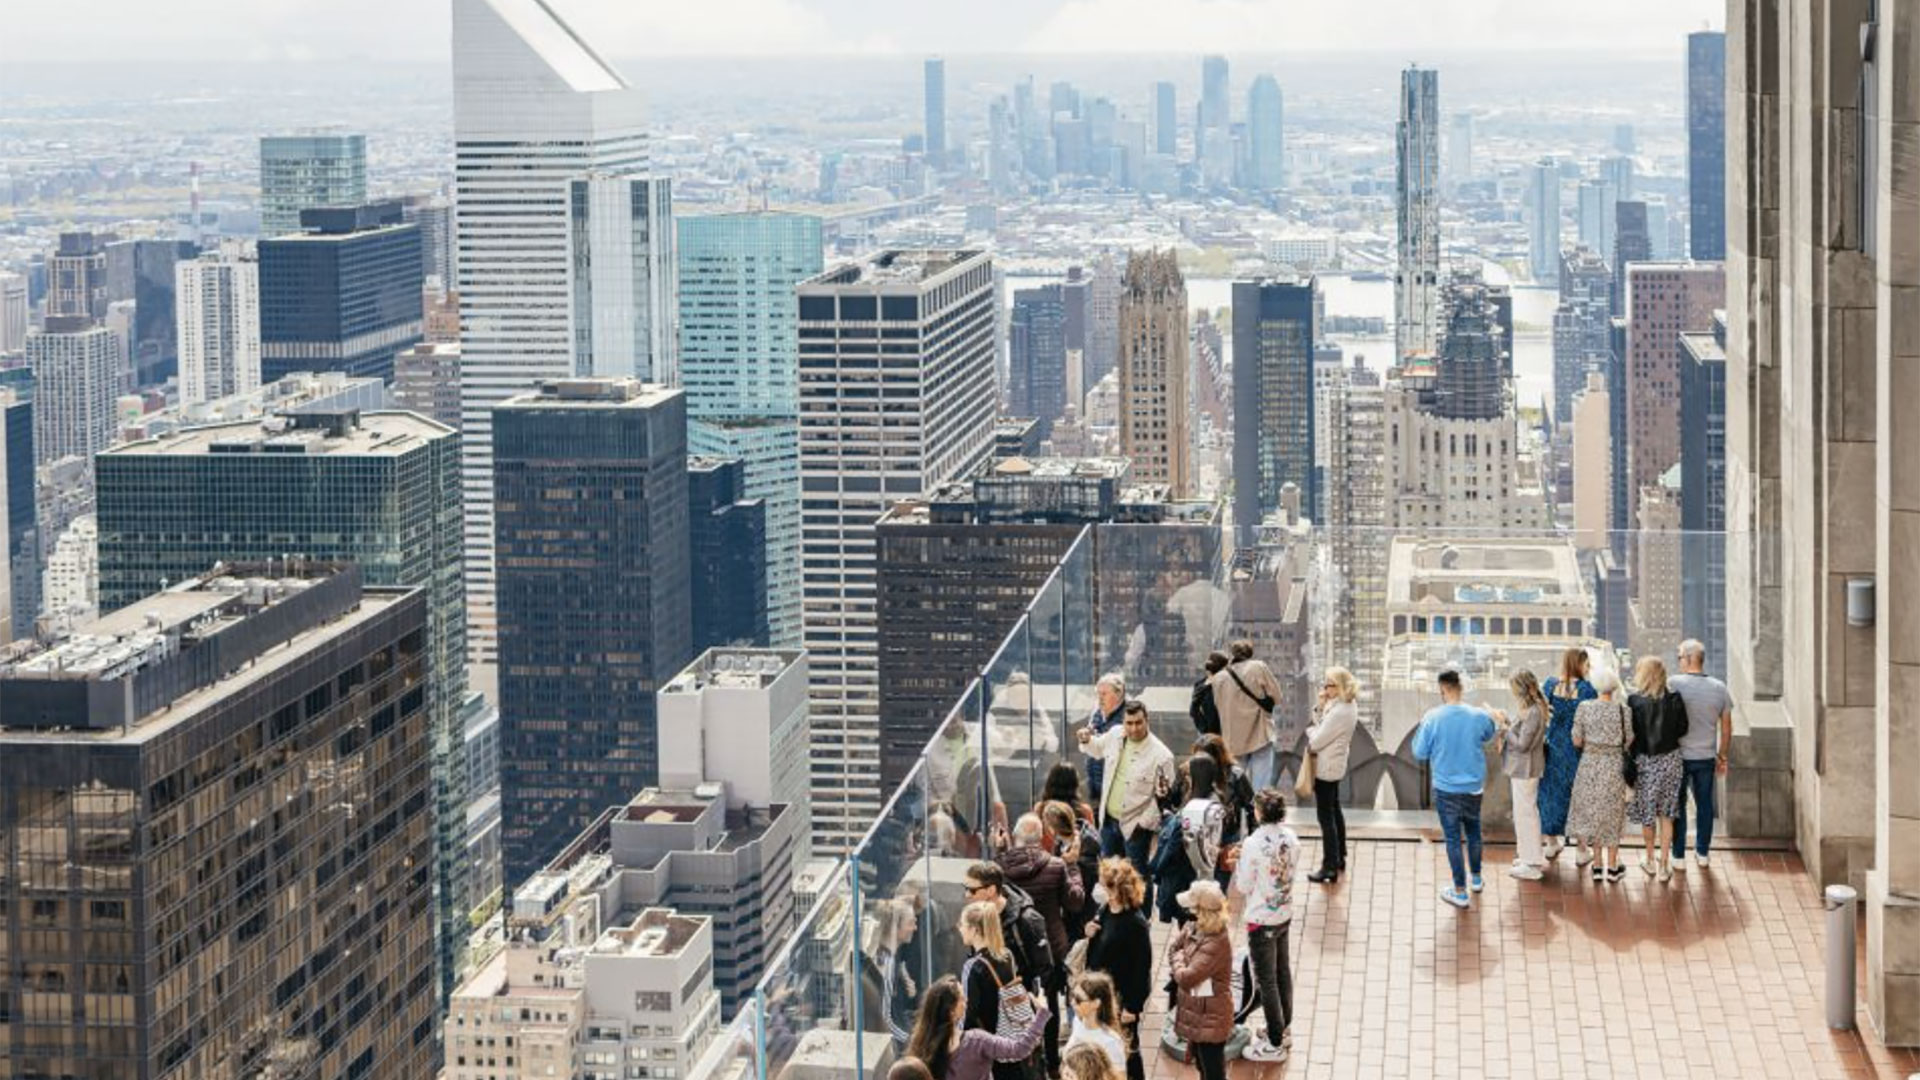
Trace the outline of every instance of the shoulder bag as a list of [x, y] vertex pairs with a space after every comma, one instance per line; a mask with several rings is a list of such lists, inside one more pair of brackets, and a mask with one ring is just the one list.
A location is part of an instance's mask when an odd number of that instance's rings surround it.
[[1262, 712], [1271, 714], [1276, 706], [1275, 700], [1269, 695], [1256, 695], [1249, 689], [1230, 663], [1225, 669], [1242, 692], [1259, 706]]

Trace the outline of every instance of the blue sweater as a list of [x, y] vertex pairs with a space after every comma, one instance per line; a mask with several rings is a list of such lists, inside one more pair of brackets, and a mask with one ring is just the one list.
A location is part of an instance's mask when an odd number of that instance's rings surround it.
[[1449, 704], [1434, 708], [1426, 714], [1415, 734], [1412, 751], [1417, 760], [1430, 761], [1433, 787], [1436, 792], [1458, 794], [1480, 794], [1484, 787], [1486, 768], [1483, 746], [1496, 735], [1496, 728], [1489, 714], [1480, 708], [1463, 704]]

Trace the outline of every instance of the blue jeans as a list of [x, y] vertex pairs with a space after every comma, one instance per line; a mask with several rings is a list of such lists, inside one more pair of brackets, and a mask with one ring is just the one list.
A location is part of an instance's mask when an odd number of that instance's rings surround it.
[[1272, 787], [1277, 783], [1277, 760], [1276, 747], [1272, 742], [1244, 756], [1240, 761], [1248, 773], [1248, 778], [1256, 792]]
[[1685, 852], [1686, 820], [1688, 797], [1691, 791], [1696, 808], [1697, 855], [1709, 856], [1716, 814], [1715, 789], [1717, 764], [1716, 759], [1684, 760], [1684, 779], [1679, 792], [1679, 801], [1674, 823], [1672, 856], [1676, 859], [1684, 858]]
[[1454, 890], [1465, 893], [1468, 881], [1463, 868], [1463, 847], [1465, 862], [1475, 877], [1480, 875], [1482, 866], [1481, 795], [1443, 792], [1435, 791], [1435, 802], [1444, 835]]
[[1124, 855], [1140, 875], [1147, 889], [1143, 907], [1149, 914], [1152, 910], [1152, 877], [1149, 871], [1149, 858], [1156, 830], [1144, 827], [1136, 829], [1131, 835], [1123, 837], [1119, 824], [1110, 817], [1102, 824], [1101, 837], [1101, 854], [1104, 858]]

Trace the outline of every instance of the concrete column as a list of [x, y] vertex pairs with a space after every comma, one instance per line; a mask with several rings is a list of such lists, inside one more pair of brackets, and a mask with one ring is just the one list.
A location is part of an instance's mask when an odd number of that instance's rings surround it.
[[1874, 868], [1867, 877], [1869, 1010], [1883, 1040], [1890, 1045], [1920, 1046], [1920, 427], [1912, 423], [1911, 406], [1920, 399], [1920, 29], [1920, 12], [1908, 5], [1881, 4], [1876, 48], [1877, 108], [1868, 133], [1876, 141], [1873, 222], [1878, 316], [1875, 323], [1877, 468], [1874, 504], [1878, 613], [1874, 630], [1876, 694], [1873, 761], [1876, 781]]

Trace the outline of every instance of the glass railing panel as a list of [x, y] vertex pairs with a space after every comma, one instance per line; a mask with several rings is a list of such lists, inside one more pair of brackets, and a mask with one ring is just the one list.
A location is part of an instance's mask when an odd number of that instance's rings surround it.
[[851, 856], [856, 880], [859, 993], [856, 999], [861, 1075], [872, 1075], [888, 1066], [905, 1048], [922, 990], [927, 985], [931, 966], [931, 919], [928, 904], [934, 866], [929, 849], [927, 762], [922, 760], [892, 797], [873, 827]]
[[1069, 726], [1078, 718], [1073, 706], [1073, 689], [1067, 670], [1070, 635], [1076, 631], [1066, 622], [1066, 583], [1058, 567], [1029, 607], [1028, 632], [1032, 684], [1035, 689], [1029, 745], [1033, 772], [1033, 796], [1029, 806], [1040, 801], [1054, 768], [1063, 764], [1077, 775], [1081, 756]]
[[[1004, 827], [1034, 803], [1045, 770], [1036, 771], [1036, 763], [1044, 756], [1057, 756], [1060, 748], [1058, 737], [1047, 738], [1058, 725], [1058, 717], [1034, 683], [1029, 618], [1023, 615], [984, 669], [981, 679], [985, 705], [983, 750], [990, 767], [993, 786], [993, 823]], [[996, 851], [1005, 845], [989, 833], [989, 847]]]
[[859, 976], [855, 945], [857, 932], [854, 887], [846, 862], [817, 860], [801, 870], [794, 885], [804, 914], [794, 933], [774, 959], [757, 992], [761, 1055], [765, 1078], [778, 1078], [793, 1068], [839, 1066], [858, 1060], [860, 1036], [855, 1027]]
[[1124, 678], [1128, 696], [1146, 703], [1155, 733], [1180, 757], [1194, 741], [1195, 731], [1189, 714], [1193, 685], [1207, 657], [1224, 640], [1230, 600], [1224, 586], [1231, 549], [1217, 521], [1204, 523], [1118, 524], [1097, 528], [1093, 582], [1100, 672]]
[[749, 997], [731, 1022], [725, 1026], [686, 1073], [688, 1080], [761, 1080], [765, 1075], [760, 1067], [758, 1049], [760, 1015], [757, 998]]

